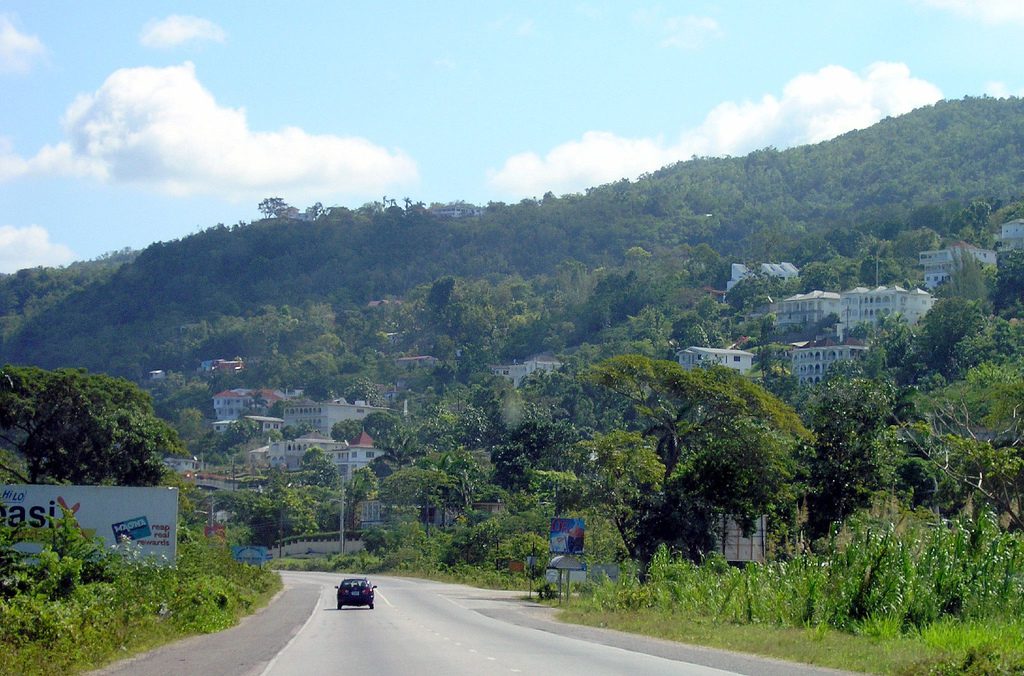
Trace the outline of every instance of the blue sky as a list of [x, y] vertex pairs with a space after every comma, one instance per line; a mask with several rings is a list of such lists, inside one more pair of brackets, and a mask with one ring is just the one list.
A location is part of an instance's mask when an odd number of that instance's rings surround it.
[[945, 98], [1024, 95], [1024, 78], [1017, 47], [1024, 24], [1024, 3], [1019, 0], [902, 0], [615, 2], [364, 2], [78, 3], [25, 1], [0, 4], [0, 272], [94, 258], [106, 252], [179, 238], [210, 226], [257, 219], [259, 200], [276, 195], [301, 208], [317, 203], [355, 207], [384, 196], [429, 203], [463, 200], [480, 204], [565, 193], [640, 174], [691, 156], [741, 155], [758, 148], [818, 142]]

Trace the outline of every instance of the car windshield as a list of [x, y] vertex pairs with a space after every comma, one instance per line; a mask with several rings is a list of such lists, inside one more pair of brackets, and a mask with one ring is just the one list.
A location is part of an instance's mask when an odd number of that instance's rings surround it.
[[359, 588], [368, 586], [368, 582], [365, 580], [344, 580], [341, 584], [342, 587], [349, 588]]

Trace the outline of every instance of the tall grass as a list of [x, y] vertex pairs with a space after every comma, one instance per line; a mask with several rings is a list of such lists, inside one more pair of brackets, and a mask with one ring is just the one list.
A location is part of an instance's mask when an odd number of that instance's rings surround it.
[[1024, 554], [1020, 537], [1001, 532], [993, 517], [985, 516], [973, 521], [963, 520], [941, 527], [920, 527], [901, 533], [892, 527], [861, 527], [833, 540], [828, 551], [818, 555], [807, 555], [788, 562], [733, 568], [714, 558], [699, 566], [672, 556], [663, 548], [652, 560], [647, 581], [641, 585], [635, 577], [597, 587], [585, 602], [600, 610], [651, 608], [698, 615], [732, 623], [762, 623], [798, 627], [825, 626], [843, 631], [886, 635], [919, 631], [940, 621], [1012, 620], [1024, 615]]

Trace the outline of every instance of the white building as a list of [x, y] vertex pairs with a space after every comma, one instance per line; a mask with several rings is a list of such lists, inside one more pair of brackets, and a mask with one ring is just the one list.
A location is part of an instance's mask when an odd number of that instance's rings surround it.
[[232, 421], [238, 419], [244, 411], [256, 409], [265, 410], [278, 401], [289, 399], [291, 395], [280, 390], [264, 389], [237, 388], [216, 393], [213, 397], [213, 405], [217, 421]]
[[882, 317], [899, 314], [904, 323], [914, 325], [934, 306], [935, 298], [929, 293], [920, 289], [907, 290], [897, 286], [890, 287], [880, 286], [873, 289], [859, 287], [840, 293], [840, 313], [841, 325], [836, 328], [841, 334], [847, 329], [861, 323], [876, 325]]
[[348, 443], [335, 441], [321, 434], [312, 433], [296, 439], [276, 441], [269, 444], [267, 448], [267, 461], [271, 467], [292, 471], [300, 469], [303, 456], [310, 448], [317, 447], [321, 449], [330, 457], [337, 451], [347, 450]]
[[[799, 277], [799, 270], [792, 264], [788, 262], [782, 262], [780, 263], [762, 263], [759, 267], [760, 272], [764, 275], [783, 279], [787, 279]], [[733, 263], [731, 266], [731, 277], [727, 284], [727, 291], [732, 289], [738, 282], [752, 274], [748, 267], [741, 263]]]
[[1004, 251], [1009, 250], [1024, 249], [1024, 219], [1015, 219], [1001, 225], [1001, 232], [998, 239], [1000, 249]]
[[825, 339], [796, 345], [790, 354], [792, 374], [798, 378], [800, 384], [819, 383], [832, 365], [838, 362], [851, 360], [863, 356], [868, 348], [863, 342], [853, 339], [847, 339], [841, 342]]
[[317, 433], [312, 433], [296, 439], [273, 442], [267, 446], [252, 452], [254, 459], [259, 458], [258, 462], [263, 460], [271, 466], [290, 471], [301, 469], [302, 457], [312, 448], [319, 447], [334, 464], [342, 480], [348, 481], [356, 469], [367, 466], [383, 453], [374, 446], [374, 440], [366, 433], [362, 431], [359, 436], [347, 442], [334, 440]]
[[815, 290], [808, 293], [794, 295], [772, 304], [772, 311], [776, 316], [776, 325], [780, 328], [786, 328], [804, 326], [814, 326], [831, 314], [840, 315], [840, 293]]
[[521, 363], [516, 362], [508, 365], [493, 365], [490, 367], [493, 374], [503, 377], [512, 381], [514, 387], [518, 387], [524, 378], [537, 371], [548, 372], [554, 371], [561, 367], [561, 362], [553, 358], [539, 356], [527, 360]]
[[[284, 423], [282, 418], [266, 416], [248, 415], [242, 419], [254, 422], [259, 426], [261, 434], [271, 431], [280, 431], [283, 427]], [[224, 432], [233, 424], [238, 420], [216, 420], [212, 425], [214, 431], [220, 433]]]
[[290, 402], [283, 407], [283, 418], [286, 426], [294, 426], [307, 423], [324, 435], [329, 435], [334, 424], [346, 420], [362, 420], [372, 413], [377, 412], [388, 412], [388, 408], [369, 405], [364, 401], [357, 401], [353, 404], [348, 403], [343, 397], [329, 402], [316, 402], [309, 400], [298, 400]]
[[200, 468], [200, 461], [194, 456], [185, 457], [183, 456], [165, 456], [163, 459], [163, 464], [174, 471], [181, 474], [198, 471]]
[[945, 249], [919, 252], [919, 263], [924, 269], [924, 286], [928, 289], [934, 289], [940, 284], [949, 280], [953, 272], [959, 268], [964, 257], [969, 255], [976, 259], [980, 264], [995, 265], [997, 261], [997, 253], [992, 250], [978, 248], [964, 242], [960, 242]]
[[743, 350], [714, 348], [691, 346], [676, 352], [677, 361], [687, 370], [698, 368], [705, 368], [715, 365], [721, 365], [732, 369], [744, 374], [750, 371], [752, 367], [753, 353]]
[[382, 451], [374, 447], [374, 440], [364, 430], [359, 436], [347, 442], [347, 448], [336, 450], [331, 452], [332, 457], [343, 480], [348, 481], [354, 471], [371, 463], [381, 455]]

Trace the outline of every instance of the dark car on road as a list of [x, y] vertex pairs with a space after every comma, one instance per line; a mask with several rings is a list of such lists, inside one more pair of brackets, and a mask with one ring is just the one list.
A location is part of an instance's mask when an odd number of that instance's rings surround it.
[[371, 585], [367, 578], [346, 578], [336, 587], [337, 591], [337, 607], [340, 611], [344, 605], [353, 606], [367, 606], [370, 610], [374, 609], [374, 601], [376, 585]]

